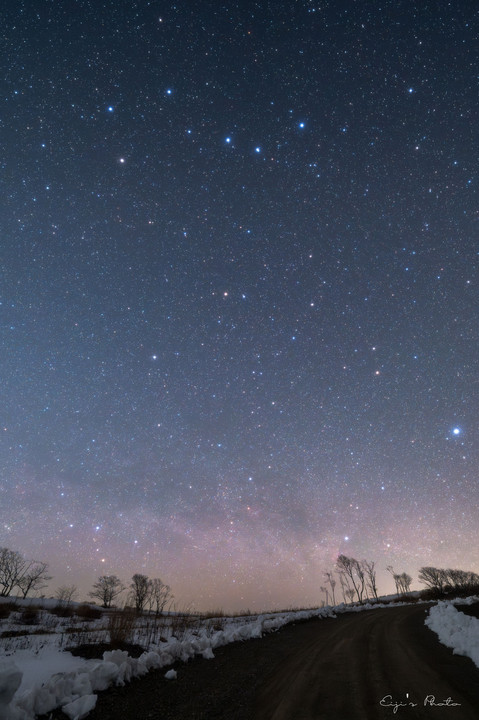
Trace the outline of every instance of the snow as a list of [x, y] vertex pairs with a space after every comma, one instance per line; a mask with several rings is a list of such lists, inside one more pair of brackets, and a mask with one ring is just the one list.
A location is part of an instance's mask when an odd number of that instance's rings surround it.
[[[339, 613], [360, 611], [381, 607], [397, 607], [400, 603], [391, 605], [365, 603], [361, 606], [341, 605], [310, 610], [263, 614], [236, 618], [220, 618], [215, 622], [199, 624], [187, 630], [180, 640], [172, 634], [160, 640], [138, 658], [130, 657], [126, 651], [116, 650], [104, 652], [102, 660], [87, 660], [73, 656], [59, 646], [61, 633], [33, 634], [25, 638], [13, 638], [11, 646], [0, 647], [0, 704], [0, 719], [5, 720], [33, 720], [35, 716], [50, 712], [60, 706], [71, 720], [79, 720], [87, 715], [95, 705], [98, 692], [114, 685], [123, 685], [136, 677], [140, 677], [153, 669], [170, 668], [164, 677], [168, 679], [176, 679], [176, 671], [171, 669], [171, 665], [179, 661], [185, 662], [197, 655], [207, 659], [214, 658], [214, 649], [230, 643], [261, 637], [266, 633], [273, 632], [287, 624], [314, 618], [337, 617]], [[27, 640], [31, 641], [30, 647], [24, 649], [13, 643]], [[1, 657], [2, 650], [7, 657]]]
[[440, 642], [453, 650], [454, 654], [460, 654], [471, 658], [476, 666], [479, 667], [479, 619], [466, 615], [456, 609], [455, 604], [471, 604], [478, 601], [476, 597], [461, 601], [441, 601], [436, 605], [432, 607], [426, 620], [425, 624], [438, 635]]
[[88, 713], [96, 706], [97, 695], [93, 694], [81, 696], [76, 700], [63, 706], [62, 711], [72, 720], [81, 720], [88, 715]]
[[15, 696], [19, 697], [26, 690], [36, 685], [41, 685], [56, 673], [73, 671], [81, 668], [87, 662], [83, 658], [75, 657], [69, 652], [46, 646], [35, 654], [28, 650], [17, 650], [15, 654], [15, 663], [22, 673], [21, 683]]
[[11, 714], [8, 707], [17, 690], [20, 685], [22, 677], [22, 674], [19, 668], [11, 661], [1, 658], [0, 659], [0, 717], [5, 718], [9, 718]]

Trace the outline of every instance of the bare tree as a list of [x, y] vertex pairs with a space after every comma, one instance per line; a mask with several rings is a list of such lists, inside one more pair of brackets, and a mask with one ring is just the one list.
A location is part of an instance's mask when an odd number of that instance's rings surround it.
[[397, 594], [400, 594], [399, 583], [399, 574], [396, 573], [391, 565], [387, 566], [386, 570], [391, 574], [394, 580]]
[[376, 577], [375, 562], [371, 561], [363, 560], [361, 563], [365, 574], [367, 589], [373, 596], [377, 601], [378, 597], [377, 590]]
[[429, 588], [440, 593], [444, 592], [447, 581], [447, 573], [445, 570], [427, 566], [420, 568], [418, 575], [418, 579]]
[[37, 592], [40, 590], [45, 588], [52, 577], [48, 575], [48, 564], [40, 561], [31, 561], [28, 565], [22, 577], [16, 582], [22, 594], [23, 598], [26, 598], [29, 592]]
[[362, 602], [365, 586], [365, 573], [360, 563], [354, 558], [351, 558], [344, 555], [339, 555], [336, 564], [339, 575], [343, 574], [347, 580], [347, 584], [351, 584], [353, 589], [357, 596], [359, 602]]
[[348, 588], [345, 590], [345, 594], [348, 602], [353, 602], [355, 592], [353, 588]]
[[56, 591], [55, 596], [59, 603], [63, 605], [67, 605], [75, 599], [78, 595], [78, 589], [76, 585], [72, 584], [73, 585], [67, 585], [59, 586]]
[[114, 599], [120, 595], [125, 590], [125, 586], [118, 577], [114, 575], [108, 576], [100, 576], [97, 582], [93, 584], [93, 589], [89, 594], [90, 597], [100, 600], [104, 608], [110, 608]]
[[412, 577], [405, 572], [404, 572], [397, 576], [398, 587], [401, 594], [406, 594], [410, 591], [410, 587], [412, 582]]
[[355, 561], [356, 565], [356, 573], [358, 580], [358, 584], [359, 592], [358, 599], [360, 603], [362, 603], [366, 587], [366, 575], [364, 567], [364, 561]]
[[10, 595], [14, 587], [18, 585], [27, 569], [27, 562], [19, 552], [2, 547], [0, 550], [0, 596], [6, 597]]
[[335, 594], [335, 588], [337, 584], [337, 582], [334, 577], [333, 573], [328, 571], [329, 572], [325, 572], [326, 581], [327, 585], [329, 583], [331, 590], [332, 599], [333, 605], [336, 605]]
[[440, 569], [432, 567], [424, 567], [420, 569], [418, 576], [420, 581], [425, 584], [428, 588], [439, 595], [454, 592], [466, 594], [476, 593], [479, 585], [479, 575], [473, 572], [454, 569]]
[[320, 586], [320, 591], [324, 593], [326, 598], [326, 605], [329, 605], [329, 596], [328, 589], [325, 587], [324, 586]]
[[[350, 588], [349, 581], [346, 575], [342, 572], [338, 572], [339, 580], [340, 582], [343, 599], [344, 602], [346, 603], [349, 596], [349, 592]], [[353, 590], [353, 594], [354, 596], [354, 592]]]
[[131, 595], [137, 612], [141, 613], [143, 610], [149, 595], [151, 587], [149, 579], [146, 575], [138, 574], [139, 573], [133, 575], [131, 584], [130, 585]]
[[156, 616], [163, 612], [167, 604], [173, 600], [173, 595], [170, 586], [162, 582], [161, 578], [154, 578], [150, 580], [149, 597], [150, 607], [154, 608]]

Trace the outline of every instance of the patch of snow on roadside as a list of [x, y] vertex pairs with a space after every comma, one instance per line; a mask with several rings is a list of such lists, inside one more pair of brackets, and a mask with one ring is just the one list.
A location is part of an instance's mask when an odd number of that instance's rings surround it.
[[439, 601], [436, 605], [432, 607], [425, 622], [426, 625], [437, 634], [441, 643], [452, 649], [455, 654], [460, 654], [471, 658], [477, 667], [479, 667], [479, 620], [458, 611], [452, 602], [446, 601]]
[[36, 685], [40, 686], [52, 677], [54, 674], [74, 671], [84, 666], [87, 661], [83, 658], [73, 656], [69, 651], [61, 651], [55, 647], [47, 646], [40, 650], [35, 654], [28, 650], [17, 650], [12, 658], [22, 674], [21, 684], [16, 693], [17, 698], [24, 692]]

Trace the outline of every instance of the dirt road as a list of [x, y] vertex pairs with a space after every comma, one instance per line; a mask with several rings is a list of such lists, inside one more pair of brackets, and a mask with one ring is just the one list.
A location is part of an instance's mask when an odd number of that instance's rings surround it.
[[449, 718], [453, 720], [477, 720], [479, 716], [479, 672], [470, 660], [456, 656], [438, 643], [437, 638], [424, 624], [425, 610], [421, 605], [394, 609], [380, 610], [345, 616], [338, 624], [330, 623], [312, 634], [297, 652], [291, 653], [282, 665], [267, 678], [257, 694], [256, 717], [265, 720], [315, 720], [321, 719], [378, 720], [389, 717], [406, 718]]
[[424, 624], [426, 609], [423, 604], [341, 615], [338, 619], [315, 620], [287, 627], [275, 634], [217, 649], [213, 660], [200, 659], [176, 666], [179, 678], [175, 681], [165, 681], [163, 672], [152, 672], [122, 688], [114, 688], [100, 695], [96, 709], [89, 716], [90, 720], [379, 720], [386, 719], [479, 720], [479, 671], [468, 658], [453, 655]]

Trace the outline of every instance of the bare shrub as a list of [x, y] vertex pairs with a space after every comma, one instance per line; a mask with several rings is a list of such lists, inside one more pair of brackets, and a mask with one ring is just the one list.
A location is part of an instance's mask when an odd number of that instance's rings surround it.
[[78, 617], [89, 620], [95, 620], [101, 618], [103, 613], [99, 608], [93, 607], [86, 603], [80, 605], [75, 609], [75, 613]]
[[26, 636], [31, 634], [30, 631], [24, 630], [8, 630], [6, 631], [2, 631], [0, 635], [1, 638], [12, 638]]
[[71, 617], [74, 615], [74, 611], [72, 607], [68, 605], [59, 604], [54, 607], [50, 609], [50, 613], [59, 617]]
[[200, 624], [202, 624], [208, 636], [217, 631], [221, 631], [225, 629], [226, 623], [226, 617], [223, 609], [218, 609], [214, 610], [208, 611], [200, 615]]
[[146, 620], [142, 626], [142, 645], [148, 650], [153, 645], [158, 645], [160, 641], [166, 642], [170, 626], [168, 618], [163, 615], [153, 614], [146, 616]]
[[120, 648], [123, 644], [131, 642], [135, 626], [136, 615], [135, 612], [127, 608], [111, 612], [108, 617], [108, 630], [110, 638], [110, 643], [113, 648]]
[[5, 602], [7, 603], [0, 603], [0, 620], [8, 618], [9, 616], [16, 608], [15, 604], [10, 602]]
[[39, 620], [39, 611], [37, 607], [27, 607], [21, 612], [19, 620], [20, 623], [26, 625], [34, 625], [38, 624]]
[[209, 637], [216, 632], [223, 631], [226, 626], [226, 618], [209, 618], [204, 621], [203, 627], [206, 633], [207, 637]]
[[219, 609], [208, 610], [202, 613], [201, 612], [201, 617], [206, 620], [209, 619], [223, 618], [225, 617], [225, 613], [223, 609], [221, 608], [217, 608]]
[[170, 629], [171, 635], [180, 641], [184, 640], [192, 629], [193, 629], [198, 620], [198, 618], [194, 616], [187, 610], [180, 613], [175, 613], [170, 616]]
[[72, 584], [73, 585], [64, 585], [57, 588], [55, 595], [60, 604], [70, 604], [78, 595], [78, 589], [76, 585]]

